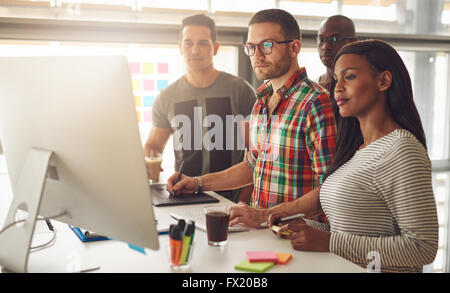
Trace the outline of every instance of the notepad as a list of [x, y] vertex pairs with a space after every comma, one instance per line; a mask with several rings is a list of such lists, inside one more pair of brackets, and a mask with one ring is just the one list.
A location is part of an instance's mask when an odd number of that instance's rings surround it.
[[260, 262], [252, 263], [248, 261], [250, 260], [244, 260], [244, 261], [240, 263], [234, 267], [236, 270], [240, 270], [247, 271], [251, 272], [262, 273], [274, 266], [274, 263], [272, 262]]
[[248, 259], [250, 263], [259, 262], [274, 262], [274, 263], [278, 262], [278, 257], [274, 252], [270, 251], [256, 251], [252, 252], [246, 252], [247, 258]]
[[286, 253], [276, 253], [277, 257], [278, 257], [277, 264], [283, 264], [283, 265], [287, 263], [292, 258], [292, 254]]
[[[285, 231], [280, 234], [284, 236], [289, 236], [293, 231], [289, 229]], [[278, 233], [278, 232], [281, 228], [282, 227], [276, 226], [271, 226], [270, 229], [275, 232]]]

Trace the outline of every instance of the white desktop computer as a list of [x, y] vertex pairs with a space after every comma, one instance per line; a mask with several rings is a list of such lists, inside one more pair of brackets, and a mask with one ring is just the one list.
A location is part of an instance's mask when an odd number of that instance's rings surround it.
[[[5, 156], [14, 195], [4, 226], [11, 225], [0, 234], [0, 265], [10, 271], [26, 272], [30, 245], [37, 215], [49, 218], [58, 216], [57, 220], [132, 244], [153, 249], [159, 249], [159, 244], [143, 152], [139, 134], [138, 124], [127, 58], [118, 56], [72, 56], [68, 57], [0, 57], [0, 138]], [[28, 215], [24, 225], [14, 225], [17, 210], [26, 210]]]

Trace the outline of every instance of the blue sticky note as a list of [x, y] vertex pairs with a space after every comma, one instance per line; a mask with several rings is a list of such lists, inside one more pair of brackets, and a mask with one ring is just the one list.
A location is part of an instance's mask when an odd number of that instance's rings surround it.
[[129, 248], [130, 248], [139, 252], [145, 255], [146, 253], [145, 254], [145, 249], [141, 247], [131, 244], [128, 244]]
[[144, 107], [151, 107], [154, 101], [154, 96], [144, 96], [143, 99], [143, 103]]
[[157, 88], [159, 92], [161, 90], [168, 86], [168, 80], [158, 80], [157, 83]]

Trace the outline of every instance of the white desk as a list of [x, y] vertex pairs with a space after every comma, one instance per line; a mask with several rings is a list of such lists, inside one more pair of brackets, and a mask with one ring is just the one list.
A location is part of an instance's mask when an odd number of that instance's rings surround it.
[[[119, 241], [103, 241], [87, 243], [82, 243], [69, 228], [66, 224], [56, 222], [57, 238], [55, 245], [50, 248], [30, 254], [28, 267], [30, 272], [62, 272], [87, 269], [100, 266], [96, 272], [137, 272], [166, 273], [171, 272], [167, 252], [168, 235], [160, 235], [160, 251], [145, 249], [145, 255], [129, 248], [127, 244]], [[270, 230], [251, 230], [247, 232], [230, 233], [227, 246], [221, 248], [208, 246], [205, 232], [197, 229], [195, 236], [195, 250], [190, 268], [182, 272], [203, 273], [225, 273], [240, 272], [234, 270], [234, 266], [244, 260], [246, 251], [263, 251], [272, 250], [276, 252], [283, 252], [292, 253], [293, 257], [287, 265], [276, 265], [267, 272], [273, 273], [317, 273], [322, 272], [333, 273], [358, 273], [366, 271], [355, 264], [331, 253], [320, 253], [295, 251], [291, 246], [290, 241], [277, 238]], [[189, 208], [190, 210], [201, 209], [202, 205], [155, 208], [155, 213], [160, 218], [172, 211]], [[50, 232], [43, 232], [45, 229], [38, 229], [42, 231], [34, 236], [34, 245], [44, 242], [52, 237]], [[222, 203], [229, 204], [233, 203], [221, 198]]]
[[[167, 273], [171, 271], [167, 254], [168, 235], [160, 235], [160, 250], [156, 251], [145, 249], [145, 255], [129, 248], [126, 243], [112, 240], [82, 243], [66, 224], [52, 220], [53, 224], [57, 231], [55, 244], [51, 247], [30, 254], [28, 268], [28, 272], [64, 272], [88, 269], [100, 266], [101, 268], [94, 272], [138, 272]], [[228, 244], [221, 248], [208, 246], [205, 232], [197, 229], [195, 235], [195, 247], [191, 267], [185, 272], [202, 273], [235, 273], [240, 271], [234, 270], [234, 266], [244, 260], [246, 251], [268, 251], [292, 253], [293, 257], [287, 265], [276, 265], [267, 272], [274, 273], [317, 273], [322, 272], [333, 273], [355, 273], [366, 272], [362, 268], [338, 256], [331, 253], [301, 252], [293, 249], [289, 240], [279, 239], [269, 229], [259, 230], [251, 230], [247, 232], [230, 233], [228, 237]], [[44, 222], [40, 221], [37, 225], [32, 246], [44, 243], [52, 238], [52, 233], [48, 230]], [[169, 213], [187, 209], [192, 210], [201, 210], [203, 205], [192, 205], [171, 207], [155, 208], [155, 213], [160, 220]], [[220, 199], [222, 204], [232, 205], [233, 203], [215, 194], [210, 193]], [[3, 187], [1, 196], [5, 196], [5, 191], [10, 189]], [[6, 175], [0, 175], [1, 179], [5, 179]], [[6, 180], [1, 180], [0, 184], [5, 184]], [[0, 214], [0, 219], [3, 220], [5, 216]], [[2, 208], [1, 213], [8, 209]]]

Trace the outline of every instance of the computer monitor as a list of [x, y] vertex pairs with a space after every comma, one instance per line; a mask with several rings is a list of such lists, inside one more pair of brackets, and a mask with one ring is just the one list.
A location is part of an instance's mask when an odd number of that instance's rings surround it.
[[13, 271], [26, 271], [28, 251], [34, 227], [35, 214], [45, 217], [50, 217], [63, 213], [67, 213], [57, 220], [135, 245], [152, 249], [159, 249], [158, 234], [156, 228], [149, 184], [139, 132], [136, 109], [127, 59], [122, 56], [67, 56], [61, 57], [0, 57], [0, 135], [14, 196], [5, 225], [13, 221], [17, 209], [28, 210], [27, 226], [10, 228], [0, 234], [0, 264]]

